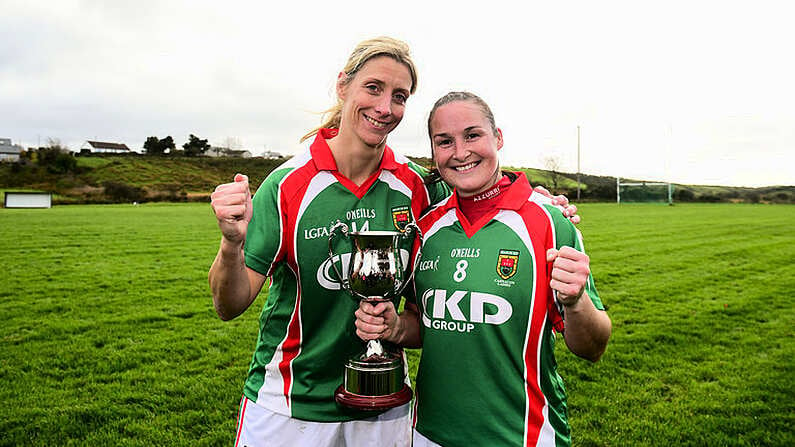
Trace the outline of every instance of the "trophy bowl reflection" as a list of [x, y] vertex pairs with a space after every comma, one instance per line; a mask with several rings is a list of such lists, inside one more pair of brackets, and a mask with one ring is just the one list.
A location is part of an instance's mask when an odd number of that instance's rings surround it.
[[[413, 221], [406, 226], [404, 232], [388, 231], [365, 231], [349, 232], [347, 224], [339, 222], [331, 228], [329, 236], [329, 253], [331, 264], [341, 283], [341, 287], [356, 299], [374, 302], [390, 301], [399, 296], [413, 278], [416, 265], [407, 273], [408, 261], [401, 256], [400, 241], [413, 236], [422, 237], [419, 227]], [[380, 340], [369, 340], [364, 351], [346, 361], [343, 384], [335, 391], [335, 400], [343, 406], [363, 410], [382, 410], [402, 405], [411, 400], [412, 391], [405, 381], [405, 368], [402, 354], [393, 349], [385, 349]], [[338, 232], [351, 242], [351, 256], [345, 273], [341, 272], [333, 260], [338, 259], [343, 270], [346, 269], [341, 256], [334, 253], [334, 240]]]

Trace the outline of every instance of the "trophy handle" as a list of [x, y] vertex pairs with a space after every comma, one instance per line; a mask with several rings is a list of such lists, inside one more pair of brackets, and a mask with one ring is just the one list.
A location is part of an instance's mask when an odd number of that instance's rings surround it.
[[[422, 242], [423, 235], [418, 225], [414, 221], [407, 224], [401, 237], [405, 237], [408, 232], [415, 232], [415, 239], [419, 238], [420, 242], [416, 256], [410, 273], [407, 279], [399, 287], [395, 292], [395, 296], [400, 296], [405, 289], [413, 280], [420, 258], [421, 258]], [[409, 250], [409, 256], [411, 256], [411, 250]]]
[[343, 261], [341, 255], [336, 255], [333, 251], [333, 240], [338, 230], [341, 230], [343, 237], [348, 238], [348, 225], [340, 221], [333, 225], [329, 232], [328, 246], [329, 250], [329, 260], [333, 269], [340, 281], [341, 289], [351, 292], [349, 281], [347, 275], [343, 275], [334, 261], [334, 257], [338, 256], [341, 266]]

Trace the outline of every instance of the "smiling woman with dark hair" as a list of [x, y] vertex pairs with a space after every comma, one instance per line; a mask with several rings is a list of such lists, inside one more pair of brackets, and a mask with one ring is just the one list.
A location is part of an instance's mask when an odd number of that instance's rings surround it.
[[414, 290], [416, 299], [398, 316], [392, 303], [369, 304], [363, 301], [357, 311], [357, 333], [364, 339], [382, 339], [406, 346], [423, 348], [417, 377], [414, 446], [531, 445], [567, 446], [571, 442], [565, 391], [556, 367], [554, 354], [555, 332], [562, 333], [569, 350], [579, 356], [596, 362], [605, 350], [612, 328], [594, 284], [579, 232], [558, 208], [537, 197], [524, 173], [501, 172], [497, 153], [503, 146], [503, 137], [486, 102], [468, 92], [453, 92], [439, 99], [430, 114], [429, 131], [437, 176], [455, 188], [453, 194], [418, 220], [424, 236]]

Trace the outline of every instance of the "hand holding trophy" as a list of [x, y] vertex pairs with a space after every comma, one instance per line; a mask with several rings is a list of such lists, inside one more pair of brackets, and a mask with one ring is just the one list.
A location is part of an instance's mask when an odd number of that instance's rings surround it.
[[[420, 228], [413, 222], [406, 226], [404, 232], [388, 231], [367, 231], [349, 232], [347, 224], [339, 222], [331, 228], [329, 236], [329, 252], [332, 267], [340, 280], [341, 287], [356, 299], [374, 302], [389, 301], [399, 296], [412, 280], [416, 269], [416, 264], [407, 272], [407, 261], [401, 256], [400, 241], [410, 235], [422, 238]], [[362, 410], [382, 410], [402, 405], [411, 400], [412, 391], [405, 383], [405, 369], [402, 354], [384, 348], [380, 340], [370, 340], [362, 353], [348, 360], [345, 366], [344, 381], [335, 394], [335, 398], [341, 405]], [[333, 260], [343, 258], [333, 252], [333, 241], [338, 232], [351, 241], [351, 260], [344, 275]], [[343, 270], [346, 266], [340, 260]]]

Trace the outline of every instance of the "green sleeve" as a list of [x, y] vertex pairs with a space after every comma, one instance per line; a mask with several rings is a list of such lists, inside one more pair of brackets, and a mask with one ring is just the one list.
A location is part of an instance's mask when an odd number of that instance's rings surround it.
[[448, 185], [442, 181], [439, 182], [435, 183], [427, 186], [429, 194], [430, 200], [430, 204], [433, 205], [440, 202], [448, 197], [452, 193]]
[[278, 204], [279, 200], [279, 183], [290, 169], [283, 169], [271, 173], [262, 183], [252, 199], [252, 205], [253, 209], [252, 218], [248, 226], [244, 250], [246, 266], [262, 274], [267, 275], [271, 265], [277, 261], [276, 257], [280, 245], [282, 220]]
[[[551, 215], [555, 226], [555, 245], [558, 250], [564, 246], [570, 246], [581, 252], [586, 253], [580, 231], [566, 218], [558, 208], [552, 205], [543, 205]], [[593, 270], [592, 268], [586, 286], [586, 291], [597, 309], [604, 310], [604, 308], [595, 285], [593, 277]]]
[[[451, 194], [451, 190], [447, 184], [441, 181], [428, 185], [426, 183], [426, 187], [429, 197], [429, 205], [433, 205], [440, 202], [445, 199]], [[428, 176], [429, 172], [426, 168], [409, 160], [409, 167], [420, 175], [423, 179]]]

